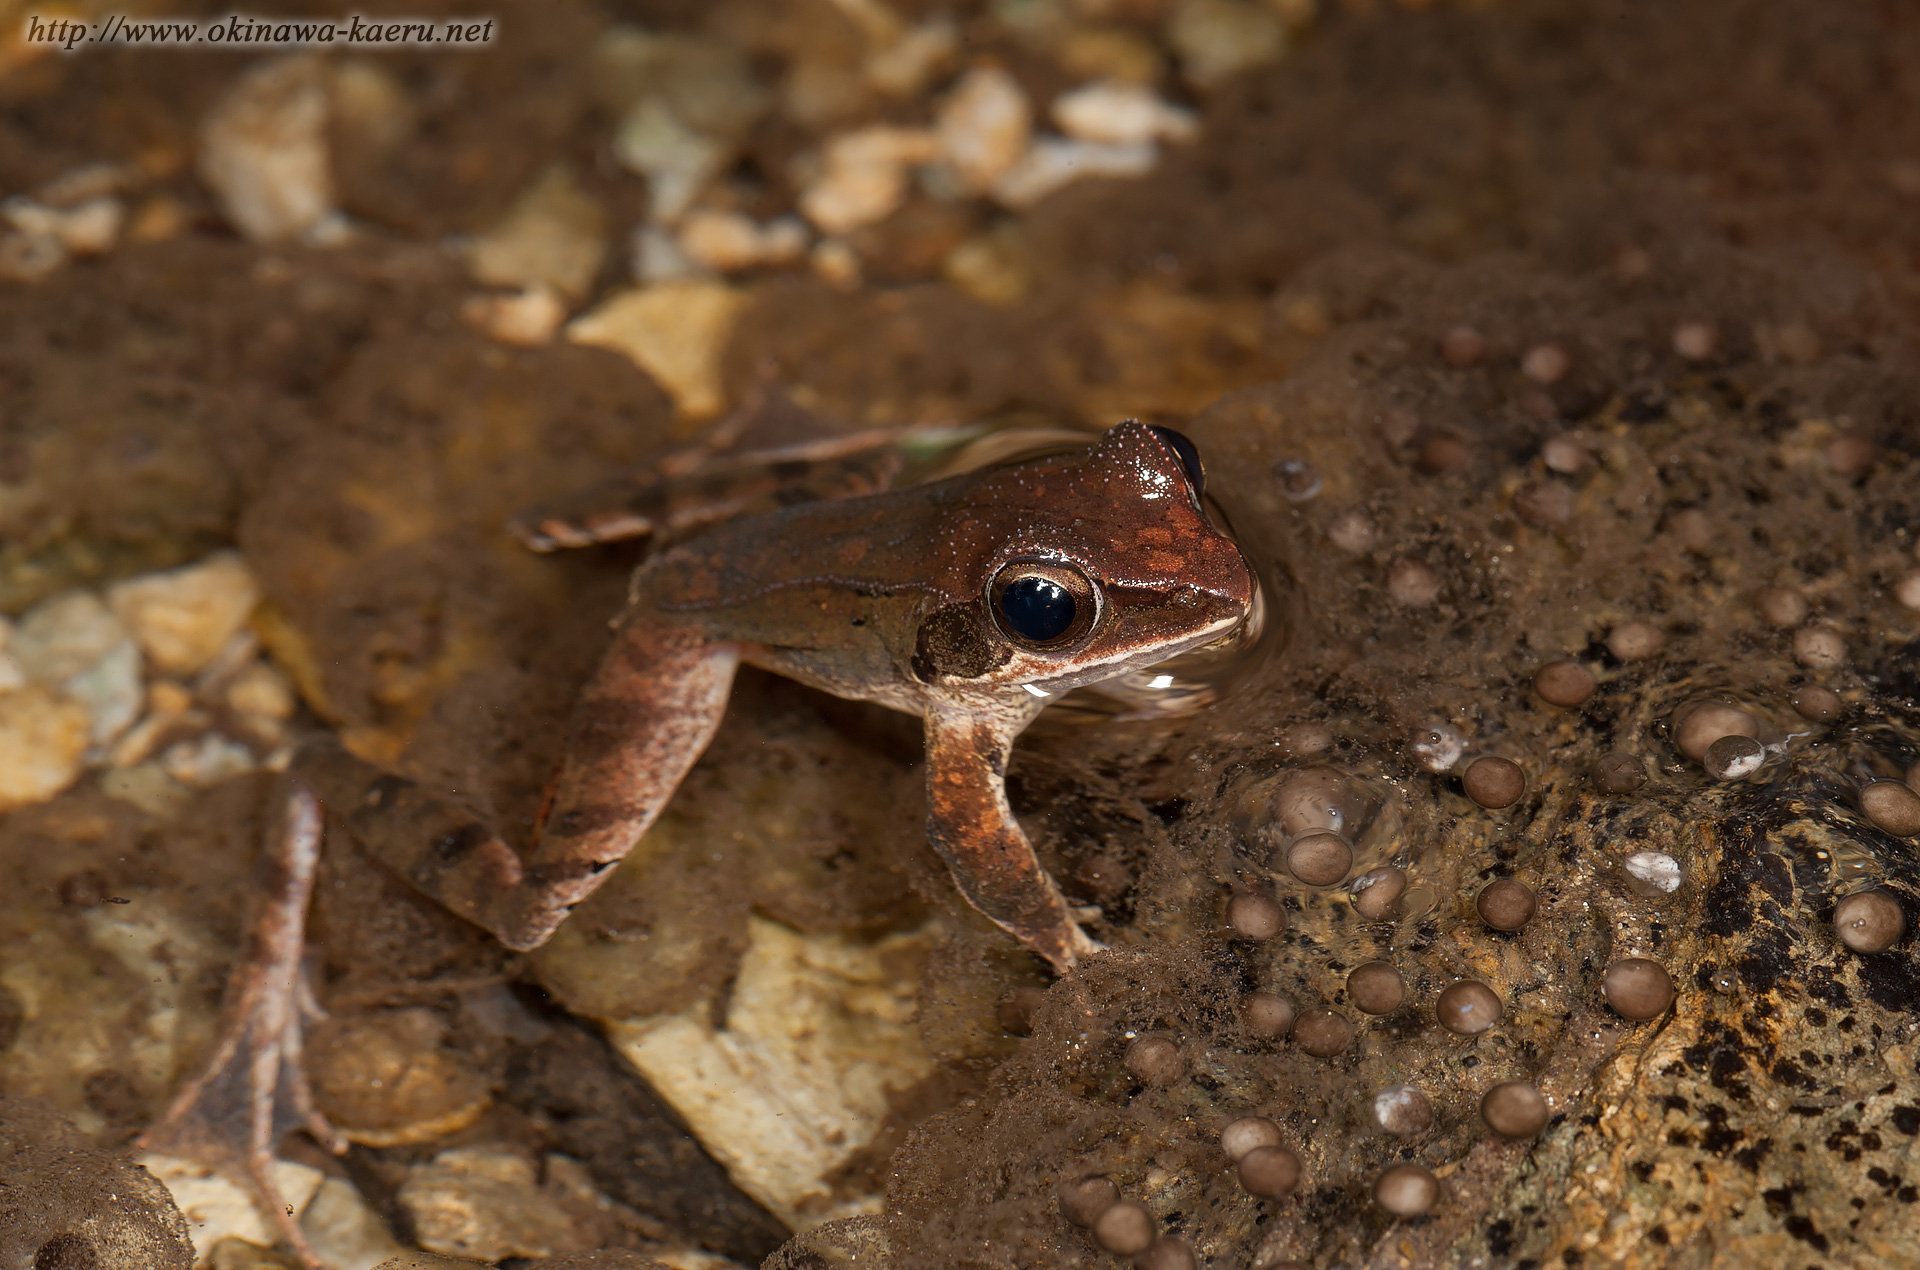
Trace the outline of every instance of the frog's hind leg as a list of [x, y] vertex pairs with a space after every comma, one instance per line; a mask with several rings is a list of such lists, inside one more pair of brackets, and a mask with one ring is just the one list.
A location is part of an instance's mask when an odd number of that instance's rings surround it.
[[1061, 975], [1072, 969], [1077, 958], [1098, 948], [1075, 924], [1053, 878], [1045, 870], [1013, 814], [1004, 790], [1004, 777], [1013, 739], [1032, 715], [1012, 710], [1005, 714], [934, 703], [926, 709], [929, 838], [948, 865], [958, 887], [976, 909], [1046, 958]]
[[137, 1140], [141, 1149], [209, 1167], [246, 1186], [282, 1236], [309, 1268], [321, 1265], [278, 1190], [273, 1175], [275, 1148], [288, 1131], [299, 1126], [336, 1154], [347, 1146], [313, 1103], [301, 1059], [303, 1015], [319, 1013], [307, 989], [303, 964], [305, 917], [314, 882], [321, 836], [319, 807], [312, 792], [297, 786], [287, 800], [284, 825], [264, 853], [242, 953], [230, 976], [212, 1049], [177, 1093], [164, 1115]]
[[487, 822], [467, 808], [345, 753], [336, 743], [322, 742], [304, 749], [297, 764], [366, 851], [441, 905], [494, 933], [507, 946], [524, 951], [542, 945], [571, 909], [596, 889], [647, 830], [720, 723], [739, 655], [736, 645], [710, 641], [685, 627], [625, 618], [616, 624], [612, 644], [574, 708], [565, 756], [534, 846], [524, 861]]

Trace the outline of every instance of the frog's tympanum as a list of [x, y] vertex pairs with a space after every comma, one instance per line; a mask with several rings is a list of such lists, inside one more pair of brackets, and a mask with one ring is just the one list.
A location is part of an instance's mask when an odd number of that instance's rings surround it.
[[536, 948], [606, 877], [652, 823], [718, 728], [736, 667], [742, 660], [842, 697], [874, 702], [924, 718], [930, 836], [970, 904], [1064, 972], [1090, 947], [1012, 814], [1003, 783], [1012, 740], [1058, 694], [1164, 660], [1219, 638], [1248, 616], [1255, 584], [1241, 552], [1208, 522], [1198, 453], [1180, 433], [1128, 421], [1086, 448], [897, 490], [808, 502], [718, 523], [659, 551], [638, 569], [603, 662], [577, 703], [559, 776], [534, 846], [523, 856], [470, 813], [330, 747], [310, 751], [301, 769], [367, 848], [425, 893], [519, 949]]

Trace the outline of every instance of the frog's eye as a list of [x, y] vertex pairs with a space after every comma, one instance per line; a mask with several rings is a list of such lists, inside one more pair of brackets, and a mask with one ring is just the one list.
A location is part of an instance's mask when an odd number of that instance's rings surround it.
[[1098, 611], [1098, 598], [1090, 581], [1078, 569], [1048, 561], [1016, 561], [1001, 569], [990, 588], [990, 604], [997, 625], [1017, 645], [1035, 649], [1057, 648], [1077, 641], [1090, 630]]
[[1205, 493], [1205, 472], [1198, 449], [1188, 437], [1173, 429], [1150, 424], [1153, 432], [1171, 449], [1182, 465], [1197, 502]]

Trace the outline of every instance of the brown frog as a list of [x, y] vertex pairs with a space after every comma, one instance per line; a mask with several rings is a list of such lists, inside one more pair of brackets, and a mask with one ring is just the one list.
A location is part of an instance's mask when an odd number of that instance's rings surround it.
[[[708, 525], [651, 556], [636, 572], [605, 657], [574, 708], [566, 752], [533, 846], [523, 857], [472, 813], [326, 744], [308, 748], [296, 769], [369, 850], [421, 891], [520, 950], [539, 947], [644, 834], [719, 726], [735, 669], [742, 660], [845, 698], [875, 702], [925, 719], [930, 837], [969, 903], [1065, 973], [1091, 948], [1011, 812], [1003, 783], [1013, 738], [1065, 691], [1135, 671], [1222, 638], [1250, 616], [1255, 579], [1238, 548], [1208, 521], [1199, 454], [1179, 432], [1127, 421], [1087, 448], [858, 497], [817, 499]], [[280, 1096], [325, 1138], [297, 1074], [299, 1012], [259, 988], [255, 972], [250, 1010], [230, 1006], [225, 1035], [250, 1039], [216, 1047], [230, 1068], [272, 1073], [285, 1059]], [[222, 1083], [211, 1069], [191, 1083], [145, 1141], [151, 1149], [212, 1157], [206, 1090]], [[264, 1188], [274, 1117], [261, 1111], [233, 1127], [223, 1159]], [[593, 540], [647, 525], [613, 514], [617, 532], [538, 521], [535, 545]], [[280, 978], [293, 978], [284, 938], [277, 939]], [[285, 841], [312, 837], [297, 813]], [[300, 892], [279, 877], [275, 894]]]

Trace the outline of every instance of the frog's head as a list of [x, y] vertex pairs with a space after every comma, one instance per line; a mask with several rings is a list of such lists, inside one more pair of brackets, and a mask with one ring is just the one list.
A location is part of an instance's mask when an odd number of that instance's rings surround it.
[[1246, 618], [1254, 600], [1255, 578], [1237, 546], [1214, 527], [1203, 508], [1204, 472], [1193, 443], [1177, 432], [1130, 421], [1113, 428], [1089, 451], [1008, 466], [975, 486], [951, 525], [969, 600], [931, 613], [920, 627], [913, 671], [924, 682], [970, 683], [983, 687], [1024, 687], [1040, 697], [1151, 665], [1218, 638]]

